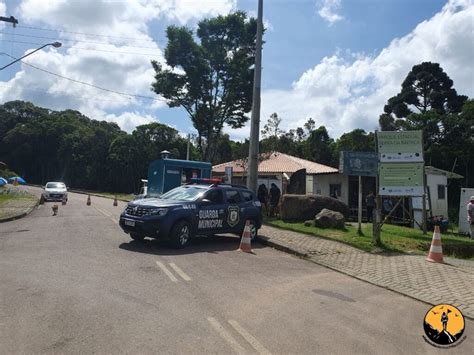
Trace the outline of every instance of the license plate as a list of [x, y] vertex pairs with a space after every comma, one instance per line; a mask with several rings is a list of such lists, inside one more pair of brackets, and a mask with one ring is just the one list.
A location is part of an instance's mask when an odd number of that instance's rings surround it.
[[129, 226], [134, 227], [135, 225], [135, 221], [129, 220], [124, 220], [124, 224], [127, 226]]

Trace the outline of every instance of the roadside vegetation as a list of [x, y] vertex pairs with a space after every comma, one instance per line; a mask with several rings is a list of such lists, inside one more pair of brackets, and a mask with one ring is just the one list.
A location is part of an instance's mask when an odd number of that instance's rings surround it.
[[[267, 219], [265, 223], [270, 226], [302, 233], [318, 237], [330, 239], [345, 243], [368, 252], [374, 251], [374, 247], [372, 243], [372, 224], [362, 224], [362, 230], [363, 234], [360, 237], [357, 233], [357, 226], [347, 225], [345, 230], [328, 229], [306, 226], [302, 223], [288, 223], [281, 220], [273, 219]], [[382, 244], [381, 249], [385, 252], [395, 252], [417, 254], [427, 254], [431, 245], [432, 237], [432, 231], [423, 236], [422, 231], [416, 229], [386, 224], [382, 228], [381, 234]], [[458, 235], [450, 231], [441, 235], [444, 255], [449, 256], [463, 258], [474, 258], [474, 241], [467, 237]]]
[[38, 200], [37, 197], [26, 192], [26, 191], [15, 188], [0, 188], [0, 219], [7, 218], [12, 216], [16, 214], [19, 210], [27, 208], [32, 206], [36, 204]]

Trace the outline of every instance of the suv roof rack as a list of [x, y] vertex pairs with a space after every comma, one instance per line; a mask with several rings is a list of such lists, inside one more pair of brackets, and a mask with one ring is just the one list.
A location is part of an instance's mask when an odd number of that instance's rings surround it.
[[203, 183], [208, 183], [212, 186], [221, 186], [248, 189], [247, 186], [238, 184], [234, 184], [226, 183], [223, 179], [219, 179], [215, 178], [214, 179], [204, 178], [192, 178], [190, 182], [186, 183], [186, 185], [189, 185]]

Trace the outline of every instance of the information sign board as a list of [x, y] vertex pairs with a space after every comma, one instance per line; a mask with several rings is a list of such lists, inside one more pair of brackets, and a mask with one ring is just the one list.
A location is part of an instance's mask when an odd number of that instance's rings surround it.
[[423, 154], [422, 131], [382, 131], [377, 133], [378, 152], [380, 156], [380, 162], [423, 162]]
[[380, 163], [379, 188], [379, 194], [382, 196], [423, 196], [424, 176], [424, 163], [399, 163], [395, 164], [387, 163]]
[[339, 169], [341, 174], [355, 176], [377, 176], [378, 170], [378, 158], [377, 153], [373, 152], [365, 152], [343, 151], [340, 156], [340, 164]]

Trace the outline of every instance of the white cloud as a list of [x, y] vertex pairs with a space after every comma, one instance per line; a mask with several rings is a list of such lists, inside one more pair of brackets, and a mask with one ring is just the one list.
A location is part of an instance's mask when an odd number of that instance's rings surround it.
[[112, 114], [108, 114], [103, 117], [106, 121], [112, 122], [116, 122], [122, 129], [130, 133], [134, 130], [136, 126], [150, 123], [159, 121], [152, 116], [148, 114], [144, 114], [136, 111], [134, 112], [126, 112], [119, 115]]
[[337, 13], [341, 6], [341, 1], [339, 0], [322, 0], [317, 3], [318, 10], [318, 14], [331, 25], [338, 21], [339, 21], [344, 19], [345, 18]]
[[[235, 7], [235, 0], [225, 0], [217, 2], [198, 2], [190, 0], [131, 0], [123, 1], [89, 0], [74, 1], [64, 0], [23, 0], [18, 7], [8, 9], [10, 13], [21, 14], [23, 26], [44, 27], [58, 29], [57, 34], [51, 32], [35, 34], [43, 36], [56, 36], [82, 42], [63, 41], [63, 47], [58, 50], [48, 47], [24, 60], [38, 67], [66, 77], [116, 91], [156, 98], [160, 98], [151, 91], [154, 71], [150, 63], [152, 59], [164, 62], [163, 55], [159, 45], [149, 34], [149, 23], [165, 17], [181, 24], [204, 17], [227, 13]], [[100, 90], [60, 78], [21, 64], [14, 65], [21, 68], [11, 79], [0, 83], [0, 103], [12, 100], [28, 100], [40, 106], [61, 110], [66, 109], [77, 109], [91, 118], [115, 121], [124, 129], [130, 131], [138, 124], [151, 122], [154, 118], [148, 113], [167, 105], [162, 101], [132, 98]], [[88, 36], [80, 33], [98, 33], [106, 36]], [[4, 4], [0, 1], [0, 13]]]
[[262, 100], [261, 123], [265, 123], [271, 113], [276, 112], [283, 118], [282, 126], [287, 130], [304, 124], [308, 117], [315, 119], [317, 125], [325, 125], [333, 137], [337, 137], [344, 133], [356, 128], [362, 128], [366, 130], [374, 130], [378, 125], [378, 117], [383, 112], [383, 108], [388, 99], [400, 91], [402, 82], [413, 66], [424, 61], [438, 62], [454, 82], [454, 88], [461, 94], [474, 97], [474, 75], [472, 69], [472, 55], [474, 51], [474, 36], [472, 25], [474, 6], [471, 1], [451, 1], [437, 14], [430, 19], [421, 23], [410, 33], [404, 37], [395, 39], [377, 55], [373, 56], [336, 54], [323, 58], [321, 62], [305, 72], [299, 79], [294, 82], [291, 90], [268, 90], [263, 93]]

